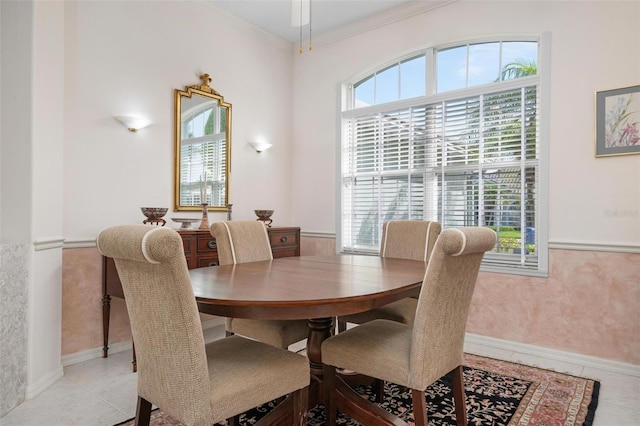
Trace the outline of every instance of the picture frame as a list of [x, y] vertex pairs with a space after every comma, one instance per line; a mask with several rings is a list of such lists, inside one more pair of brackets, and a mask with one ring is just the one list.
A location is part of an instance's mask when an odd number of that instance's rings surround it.
[[640, 154], [640, 85], [596, 92], [596, 132], [595, 157], [601, 157], [634, 154]]

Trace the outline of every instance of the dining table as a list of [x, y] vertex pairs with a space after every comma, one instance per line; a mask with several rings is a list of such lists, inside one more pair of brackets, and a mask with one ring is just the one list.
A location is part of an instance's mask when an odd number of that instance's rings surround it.
[[[327, 384], [323, 379], [323, 369], [321, 349], [322, 342], [334, 334], [335, 317], [370, 310], [404, 298], [418, 295], [427, 266], [424, 262], [367, 255], [332, 255], [328, 256], [305, 256], [281, 258], [272, 260], [193, 269], [189, 272], [195, 298], [200, 312], [219, 316], [236, 318], [292, 320], [307, 319], [309, 330], [306, 346], [306, 354], [310, 362], [311, 382], [309, 390], [309, 408], [323, 403], [328, 394]], [[340, 411], [365, 425], [406, 425], [402, 420], [361, 396], [346, 383], [353, 378], [346, 374], [335, 381], [335, 406]], [[278, 424], [286, 424], [291, 411], [285, 402], [267, 415]]]

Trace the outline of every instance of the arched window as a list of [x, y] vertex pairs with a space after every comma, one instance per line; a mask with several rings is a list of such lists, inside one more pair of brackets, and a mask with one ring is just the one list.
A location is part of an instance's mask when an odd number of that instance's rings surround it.
[[511, 39], [477, 41], [427, 49], [399, 59], [345, 85], [348, 101], [342, 113], [341, 222], [340, 241], [343, 252], [378, 252], [383, 223], [390, 220], [407, 219], [437, 220], [444, 228], [464, 226], [489, 226], [496, 230], [499, 241], [494, 251], [485, 255], [483, 268], [501, 272], [546, 273], [546, 222], [546, 172], [546, 149], [541, 149], [541, 108], [543, 72], [547, 72], [540, 64], [542, 40], [538, 39]]

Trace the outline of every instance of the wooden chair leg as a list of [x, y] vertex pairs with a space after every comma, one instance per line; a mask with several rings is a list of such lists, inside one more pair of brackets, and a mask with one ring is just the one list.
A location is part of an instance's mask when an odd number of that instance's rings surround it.
[[467, 426], [466, 399], [465, 394], [463, 370], [463, 366], [458, 366], [449, 373], [451, 377], [453, 385], [453, 392], [457, 426]]
[[133, 372], [137, 372], [137, 360], [135, 346], [135, 341], [134, 343], [132, 338], [132, 368]]
[[373, 382], [373, 387], [375, 391], [375, 401], [378, 403], [382, 403], [384, 400], [384, 395], [385, 381], [380, 379], [375, 379], [374, 384]]
[[325, 390], [324, 395], [324, 401], [326, 416], [326, 425], [331, 426], [336, 426], [336, 413], [335, 396], [336, 374], [336, 369], [334, 366], [324, 365], [323, 370], [324, 375], [323, 382], [323, 386]]
[[152, 405], [150, 402], [139, 396], [138, 397], [136, 413], [135, 422], [135, 426], [149, 426], [150, 422], [150, 418]]
[[294, 426], [306, 426], [306, 416], [308, 409], [308, 386], [293, 393], [293, 412]]
[[428, 424], [427, 412], [426, 401], [424, 391], [420, 391], [415, 389], [411, 389], [412, 401], [413, 405], [414, 421], [416, 426], [427, 426]]
[[340, 321], [338, 321], [338, 333], [340, 333], [346, 331], [347, 327], [346, 326], [346, 322]]

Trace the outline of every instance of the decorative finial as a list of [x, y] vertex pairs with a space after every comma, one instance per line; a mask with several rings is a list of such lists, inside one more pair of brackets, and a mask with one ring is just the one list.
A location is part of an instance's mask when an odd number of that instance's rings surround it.
[[201, 82], [202, 80], [202, 85], [205, 86], [209, 87], [209, 84], [212, 80], [209, 75], [210, 74], [205, 73], [200, 76]]
[[202, 84], [193, 86], [192, 87], [208, 93], [211, 93], [217, 95], [221, 95], [215, 90], [209, 86], [209, 84], [212, 80], [212, 79], [208, 73], [206, 73], [199, 76], [200, 80], [201, 80]]

